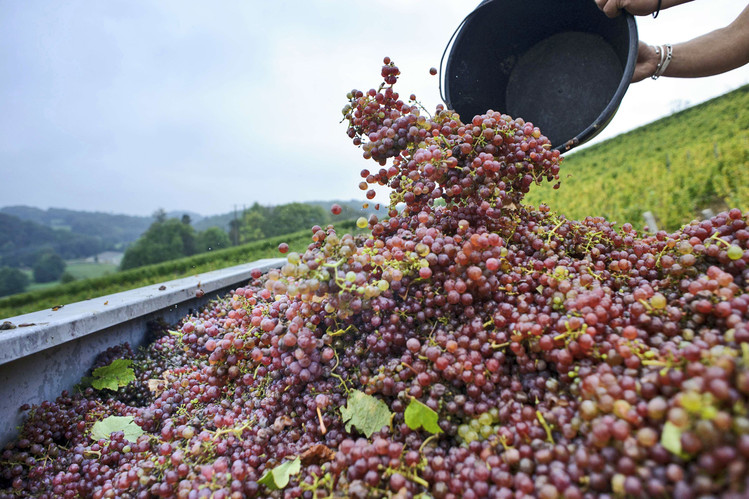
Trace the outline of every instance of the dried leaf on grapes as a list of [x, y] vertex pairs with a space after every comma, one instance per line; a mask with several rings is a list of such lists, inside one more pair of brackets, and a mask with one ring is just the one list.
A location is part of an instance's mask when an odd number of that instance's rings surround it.
[[161, 394], [164, 390], [166, 388], [166, 384], [165, 380], [159, 379], [149, 379], [147, 382], [147, 386], [150, 392], [154, 393], [157, 396]]
[[303, 465], [307, 466], [313, 464], [320, 465], [326, 462], [332, 461], [336, 453], [324, 444], [314, 444], [308, 448], [299, 456]]

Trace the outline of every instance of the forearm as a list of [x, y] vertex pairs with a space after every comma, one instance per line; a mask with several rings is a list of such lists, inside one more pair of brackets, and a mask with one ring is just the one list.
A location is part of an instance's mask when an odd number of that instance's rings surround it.
[[691, 0], [662, 0], [662, 3], [661, 10], [663, 10], [671, 7], [680, 5], [686, 3], [693, 1]]
[[[659, 9], [659, 0], [594, 0], [598, 7], [609, 17], [615, 17], [619, 15], [623, 9], [631, 14], [641, 16], [653, 14]], [[660, 10], [667, 9], [693, 0], [662, 0], [660, 3]]]
[[700, 77], [718, 74], [737, 68], [749, 62], [749, 7], [747, 7], [734, 22], [727, 26], [686, 42], [673, 45], [673, 58], [663, 75], [671, 77]]

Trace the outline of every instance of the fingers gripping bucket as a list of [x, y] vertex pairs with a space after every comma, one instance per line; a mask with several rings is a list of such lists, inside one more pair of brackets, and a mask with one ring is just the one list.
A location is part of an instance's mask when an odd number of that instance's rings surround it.
[[450, 51], [440, 81], [446, 105], [460, 114], [464, 122], [491, 109], [533, 122], [548, 137], [555, 148], [563, 152], [587, 141], [600, 132], [612, 119], [627, 89], [635, 68], [638, 40], [634, 17], [625, 13], [613, 19], [606, 17], [591, 0], [532, 0], [521, 2], [514, 0], [484, 0], [462, 22], [445, 50]]

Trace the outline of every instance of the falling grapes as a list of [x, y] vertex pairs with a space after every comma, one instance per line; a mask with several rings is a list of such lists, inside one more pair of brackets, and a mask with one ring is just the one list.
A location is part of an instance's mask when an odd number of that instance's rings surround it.
[[[491, 110], [464, 123], [456, 113], [439, 106], [431, 116], [411, 97], [404, 102], [395, 89], [400, 70], [386, 57], [379, 88], [351, 91], [343, 111], [349, 138], [375, 166], [361, 171], [361, 187], [370, 199], [378, 187], [392, 190], [386, 213], [356, 222], [368, 235], [339, 234], [332, 226], [312, 228], [311, 243], [304, 253], [287, 252], [285, 265], [264, 275], [254, 270], [251, 281], [160, 335], [154, 343], [135, 353], [126, 346], [105, 351], [95, 367], [130, 358], [135, 380], [117, 390], [97, 390], [83, 382], [79, 390], [30, 408], [18, 439], [6, 447], [0, 460], [0, 497], [236, 498], [253, 497], [453, 498], [746, 497], [749, 493], [749, 269], [748, 216], [736, 208], [671, 234], [640, 235], [627, 223], [620, 227], [597, 216], [575, 222], [542, 206], [525, 206], [524, 196], [535, 183], [559, 181], [560, 156], [533, 124]], [[112, 430], [105, 439], [98, 433], [105, 423]]]

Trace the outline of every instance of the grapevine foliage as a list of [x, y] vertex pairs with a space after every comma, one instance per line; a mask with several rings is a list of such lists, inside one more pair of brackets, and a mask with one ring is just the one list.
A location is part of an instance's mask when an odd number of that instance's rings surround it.
[[112, 433], [118, 432], [122, 432], [125, 440], [136, 442], [138, 438], [144, 433], [140, 427], [135, 423], [133, 417], [129, 416], [109, 416], [93, 424], [91, 431], [91, 438], [95, 440], [105, 439], [109, 439]]
[[297, 458], [292, 461], [288, 461], [266, 472], [262, 478], [257, 482], [264, 485], [270, 490], [277, 490], [282, 489], [287, 486], [292, 475], [298, 474], [301, 468], [301, 462], [299, 458]]
[[427, 406], [415, 398], [411, 400], [404, 413], [404, 421], [410, 429], [415, 430], [422, 428], [427, 431], [433, 433], [442, 433], [442, 429], [439, 427], [438, 422], [439, 417], [437, 412]]
[[132, 364], [132, 360], [124, 359], [115, 359], [112, 363], [106, 366], [99, 367], [93, 370], [92, 375], [91, 386], [99, 390], [108, 389], [112, 391], [116, 391], [121, 387], [127, 386], [131, 382], [135, 380], [134, 370], [130, 367]]

